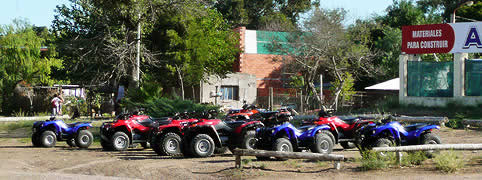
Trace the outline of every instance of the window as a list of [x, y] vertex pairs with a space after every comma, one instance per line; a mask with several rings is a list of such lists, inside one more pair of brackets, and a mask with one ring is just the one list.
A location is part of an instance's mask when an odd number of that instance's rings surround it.
[[238, 100], [239, 94], [239, 87], [237, 86], [221, 86], [220, 92], [222, 93], [221, 100]]

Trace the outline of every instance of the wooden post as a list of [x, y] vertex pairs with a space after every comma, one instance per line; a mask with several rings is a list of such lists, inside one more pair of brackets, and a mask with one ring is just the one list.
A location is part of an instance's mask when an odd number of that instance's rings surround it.
[[302, 92], [304, 91], [300, 90], [300, 113], [304, 113], [303, 100], [303, 93]]
[[398, 165], [401, 166], [402, 158], [402, 153], [399, 151], [396, 152], [396, 157], [397, 159], [396, 160]]
[[334, 164], [334, 169], [339, 170], [341, 169], [341, 165], [339, 161], [335, 161]]
[[269, 110], [272, 111], [273, 109], [274, 102], [272, 101], [274, 101], [273, 96], [273, 89], [271, 86], [269, 89], [269, 95], [270, 101]]
[[242, 168], [241, 161], [241, 155], [235, 155], [235, 168]]

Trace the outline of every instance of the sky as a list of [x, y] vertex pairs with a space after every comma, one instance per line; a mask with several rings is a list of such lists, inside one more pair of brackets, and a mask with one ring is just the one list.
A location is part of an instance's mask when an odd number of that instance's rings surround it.
[[[28, 19], [30, 23], [36, 26], [45, 26], [50, 27], [54, 18], [54, 11], [56, 6], [62, 4], [69, 4], [69, 0], [0, 0], [0, 25], [9, 24], [13, 21], [12, 20], [19, 17]], [[327, 9], [338, 8], [343, 8], [348, 11], [347, 19], [344, 24], [347, 25], [352, 24], [357, 19], [366, 19], [375, 13], [379, 14], [383, 14], [385, 9], [392, 3], [392, 0], [320, 0], [320, 6]]]

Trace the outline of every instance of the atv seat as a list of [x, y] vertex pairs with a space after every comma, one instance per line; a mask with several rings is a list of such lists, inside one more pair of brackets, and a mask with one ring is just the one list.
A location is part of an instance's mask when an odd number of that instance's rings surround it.
[[264, 119], [268, 119], [274, 116], [279, 112], [276, 111], [269, 111], [265, 112], [260, 112], [260, 114]]
[[143, 126], [148, 127], [152, 126], [153, 122], [154, 121], [150, 118], [146, 118], [148, 119], [141, 120], [137, 120], [137, 122]]
[[302, 126], [296, 129], [301, 133], [311, 129], [315, 127], [316, 126], [310, 125], [306, 125], [308, 126]]
[[421, 128], [425, 126], [427, 126], [427, 124], [420, 123], [416, 123], [418, 124], [415, 124], [404, 126], [404, 129], [408, 132], [416, 130]]
[[[231, 122], [228, 123], [223, 121], [221, 121], [221, 122], [215, 125], [214, 124], [214, 128], [218, 131], [225, 131], [229, 132], [233, 131], [232, 124], [235, 124]], [[234, 121], [232, 122], [236, 122], [238, 121]]]
[[349, 117], [341, 118], [339, 117], [341, 120], [345, 122], [345, 123], [350, 125], [355, 123], [355, 122], [359, 120], [359, 118], [355, 117]]
[[74, 123], [68, 124], [66, 125], [70, 128], [74, 127], [82, 122], [76, 122]]

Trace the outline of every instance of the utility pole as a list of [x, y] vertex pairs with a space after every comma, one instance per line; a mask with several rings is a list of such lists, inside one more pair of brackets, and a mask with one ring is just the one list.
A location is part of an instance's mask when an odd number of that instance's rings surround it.
[[136, 60], [134, 80], [136, 88], [137, 87], [139, 87], [140, 82], [140, 54], [141, 32], [141, 25], [140, 18], [141, 20], [141, 15], [142, 14], [138, 13], [137, 36], [137, 53]]

